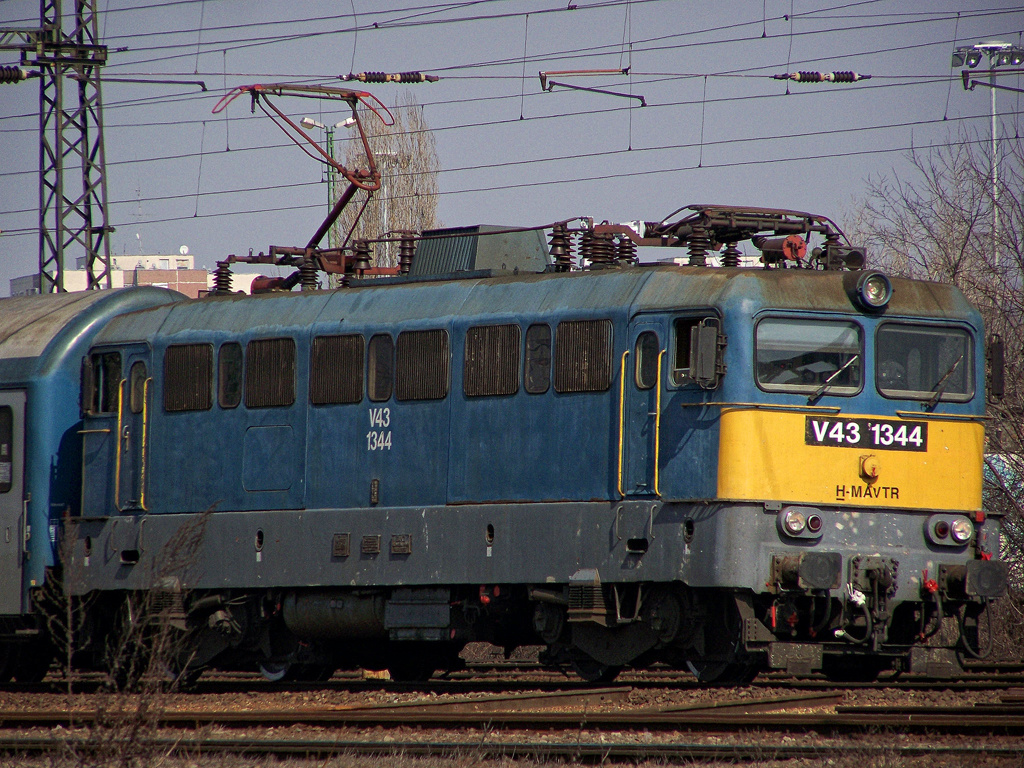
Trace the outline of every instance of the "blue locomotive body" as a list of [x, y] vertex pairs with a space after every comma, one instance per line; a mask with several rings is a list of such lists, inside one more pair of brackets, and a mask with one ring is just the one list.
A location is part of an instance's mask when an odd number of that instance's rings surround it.
[[[185, 667], [260, 665], [268, 675], [320, 676], [342, 665], [389, 666], [394, 676], [417, 677], [454, 664], [466, 641], [547, 645], [546, 659], [597, 680], [626, 665], [686, 664], [705, 680], [743, 680], [768, 665], [796, 672], [875, 673], [895, 662], [916, 669], [955, 668], [953, 646], [922, 648], [919, 638], [959, 611], [965, 631], [957, 642], [979, 653], [975, 624], [981, 609], [1005, 588], [1005, 568], [997, 561], [999, 520], [982, 511], [980, 487], [985, 385], [982, 320], [954, 287], [885, 278], [891, 296], [880, 308], [859, 304], [865, 276], [843, 271], [637, 265], [587, 271], [366, 280], [336, 291], [214, 296], [110, 316], [65, 356], [60, 425], [49, 442], [80, 430], [81, 473], [56, 487], [81, 486], [81, 506], [50, 501], [49, 526], [68, 510], [60, 571], [68, 594], [92, 597], [96, 612], [112, 617], [129, 594], [166, 593], [190, 646]], [[185, 564], [173, 551], [189, 526], [195, 531]], [[97, 664], [104, 637], [93, 639]], [[81, 395], [76, 372], [84, 356]], [[53, 565], [56, 549], [38, 557]]]

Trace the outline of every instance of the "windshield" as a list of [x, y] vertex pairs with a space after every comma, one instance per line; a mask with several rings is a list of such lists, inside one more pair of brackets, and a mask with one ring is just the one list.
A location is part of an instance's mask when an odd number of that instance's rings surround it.
[[851, 395], [860, 390], [862, 379], [862, 335], [860, 327], [853, 322], [812, 320], [784, 318], [765, 318], [757, 324], [755, 340], [756, 374], [758, 386], [769, 391], [782, 391], [815, 394], [827, 381], [827, 394]]
[[876, 369], [876, 387], [886, 397], [928, 400], [934, 399], [961, 402], [971, 399], [973, 393], [973, 361], [969, 332], [959, 328], [886, 323], [876, 333], [877, 364]]

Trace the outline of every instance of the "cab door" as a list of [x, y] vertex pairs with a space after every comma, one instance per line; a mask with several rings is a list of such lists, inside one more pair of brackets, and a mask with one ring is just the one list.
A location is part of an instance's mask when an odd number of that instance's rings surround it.
[[84, 363], [82, 403], [83, 411], [83, 429], [82, 514], [86, 516], [104, 516], [114, 514], [120, 507], [119, 497], [120, 491], [118, 463], [121, 435], [125, 390], [122, 368], [122, 354], [120, 350], [94, 350], [86, 356]]
[[24, 513], [24, 427], [26, 396], [24, 391], [0, 391], [0, 615], [20, 614], [22, 609], [22, 581], [23, 547], [26, 535]]
[[663, 320], [636, 320], [630, 325], [629, 346], [622, 359], [620, 389], [620, 419], [621, 425], [619, 491], [622, 497], [660, 495], [658, 469], [660, 445], [659, 437], [664, 356], [665, 326]]

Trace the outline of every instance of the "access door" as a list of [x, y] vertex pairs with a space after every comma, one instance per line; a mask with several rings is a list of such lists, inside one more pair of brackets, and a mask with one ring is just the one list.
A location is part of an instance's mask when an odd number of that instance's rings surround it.
[[658, 469], [660, 447], [661, 401], [663, 392], [665, 327], [663, 322], [652, 320], [642, 320], [631, 323], [628, 348], [621, 361], [620, 380], [620, 465], [619, 490], [621, 496], [660, 496]]
[[22, 568], [25, 537], [24, 458], [24, 427], [26, 396], [24, 390], [12, 391], [0, 391], [0, 615], [20, 614], [22, 609]]

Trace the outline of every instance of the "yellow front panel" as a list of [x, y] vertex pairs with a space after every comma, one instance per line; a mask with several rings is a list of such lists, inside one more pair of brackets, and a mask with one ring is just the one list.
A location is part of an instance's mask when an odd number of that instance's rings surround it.
[[[962, 510], [981, 510], [984, 427], [976, 422], [926, 419], [927, 427], [926, 449], [921, 451], [833, 445], [809, 444], [807, 413], [726, 407], [722, 408], [718, 476], [718, 498], [741, 500], [773, 500], [814, 504]], [[817, 424], [822, 425], [826, 419], [871, 420], [876, 424], [900, 425], [899, 417], [879, 418], [864, 416], [823, 414]], [[822, 426], [819, 437], [826, 433]]]

